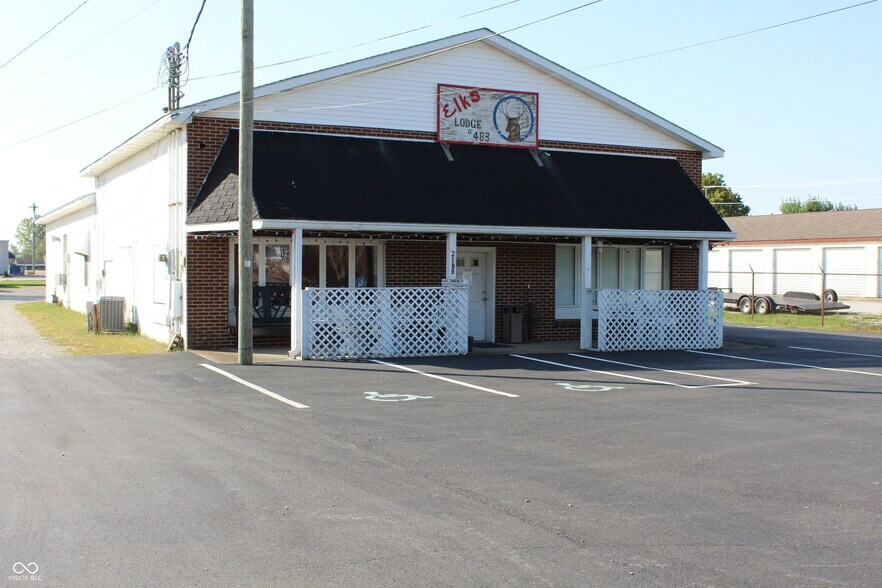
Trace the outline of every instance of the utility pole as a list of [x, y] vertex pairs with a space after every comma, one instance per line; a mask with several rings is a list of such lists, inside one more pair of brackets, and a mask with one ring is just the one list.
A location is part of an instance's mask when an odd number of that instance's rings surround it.
[[31, 273], [35, 276], [35, 270], [36, 258], [35, 254], [36, 234], [36, 209], [38, 208], [36, 204], [32, 203], [30, 207], [32, 210], [32, 248], [31, 253], [32, 269]]
[[252, 277], [252, 253], [253, 231], [252, 227], [253, 193], [252, 171], [253, 153], [253, 0], [241, 0], [241, 80], [240, 103], [239, 177], [238, 215], [239, 225], [239, 258], [238, 327], [238, 364], [250, 366], [253, 362], [252, 311], [253, 306]]

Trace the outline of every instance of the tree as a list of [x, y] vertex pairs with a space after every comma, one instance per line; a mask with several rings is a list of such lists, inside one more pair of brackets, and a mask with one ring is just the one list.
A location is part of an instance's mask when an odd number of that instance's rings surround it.
[[[34, 260], [44, 259], [45, 255], [45, 225], [36, 225], [36, 231], [34, 228], [34, 222], [32, 218], [24, 218], [19, 223], [17, 227], [15, 236], [18, 245], [15, 250], [17, 256], [27, 256]], [[32, 253], [32, 237], [36, 238], [36, 251]]]
[[705, 193], [708, 200], [721, 216], [747, 216], [750, 212], [750, 207], [744, 204], [740, 195], [726, 186], [723, 174], [719, 173], [703, 172], [701, 178], [702, 188]]
[[807, 200], [803, 202], [798, 198], [789, 198], [782, 200], [779, 208], [782, 214], [790, 214], [810, 212], [829, 211], [856, 210], [859, 208], [855, 205], [851, 205], [840, 202], [835, 204], [829, 200], [821, 198], [817, 196], [808, 196]]

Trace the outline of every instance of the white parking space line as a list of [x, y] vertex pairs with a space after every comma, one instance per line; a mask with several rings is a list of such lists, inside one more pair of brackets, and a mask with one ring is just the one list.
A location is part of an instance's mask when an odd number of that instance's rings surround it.
[[805, 350], [825, 353], [845, 355], [866, 357], [877, 358], [882, 358], [882, 355], [866, 354], [862, 353], [846, 352], [837, 351], [820, 349], [814, 348], [810, 348], [795, 346], [788, 346], [792, 349]]
[[579, 354], [569, 353], [570, 356], [596, 361], [622, 365], [644, 369], [663, 372], [722, 381], [728, 383], [722, 384], [718, 384], [696, 387], [719, 387], [755, 385], [755, 383], [739, 380], [697, 373], [666, 369], [655, 367], [629, 363], [617, 361]]
[[488, 388], [449, 378], [425, 372], [412, 368], [375, 359], [372, 362], [421, 375], [427, 377], [470, 388], [512, 398], [517, 398], [520, 396], [513, 394]]
[[199, 365], [222, 375], [234, 381], [277, 400], [298, 409], [304, 409], [309, 408], [308, 406], [291, 400], [238, 377], [230, 373], [208, 364], [199, 364]]
[[878, 377], [882, 377], [882, 373], [867, 372], [856, 370], [852, 370], [840, 368], [834, 368], [789, 362], [786, 362], [743, 357], [731, 355], [693, 350], [686, 350], [690, 353], [693, 353], [717, 357], [723, 357], [740, 360], [762, 363], [773, 364], [816, 369], [828, 371], [866, 375]]
[[[641, 377], [637, 376], [587, 368], [586, 367], [550, 361], [522, 355], [512, 354], [512, 356], [531, 361], [548, 364], [575, 370], [602, 374], [614, 377], [630, 379], [656, 384], [662, 384], [687, 389], [698, 389], [714, 387], [736, 386], [735, 380], [728, 384], [717, 384], [698, 386], [693, 386], [672, 382]], [[746, 386], [751, 383], [745, 383]]]

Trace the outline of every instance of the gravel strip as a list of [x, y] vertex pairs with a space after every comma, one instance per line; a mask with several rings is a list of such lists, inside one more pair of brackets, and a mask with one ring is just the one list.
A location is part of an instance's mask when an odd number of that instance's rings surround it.
[[11, 289], [4, 288], [0, 290], [0, 360], [15, 360], [59, 357], [64, 355], [64, 349], [41, 336], [31, 325], [27, 318], [15, 309], [15, 305], [25, 302], [43, 300], [45, 295], [45, 286], [30, 286]]

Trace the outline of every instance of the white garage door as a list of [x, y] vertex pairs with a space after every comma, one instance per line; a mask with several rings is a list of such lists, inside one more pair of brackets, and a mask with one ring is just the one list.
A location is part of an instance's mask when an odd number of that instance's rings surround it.
[[878, 265], [877, 272], [880, 276], [877, 276], [878, 284], [878, 291], [877, 296], [882, 298], [882, 247], [880, 247], [878, 253]]
[[826, 284], [827, 289], [834, 289], [840, 297], [845, 296], [864, 296], [866, 279], [864, 275], [840, 275], [844, 274], [865, 274], [865, 248], [860, 247], [856, 248], [824, 248], [824, 268], [827, 273]]
[[775, 249], [774, 254], [775, 271], [774, 288], [774, 294], [783, 294], [788, 291], [794, 291], [811, 292], [812, 288], [811, 277], [811, 249]]
[[741, 250], [731, 252], [731, 269], [732, 273], [731, 282], [731, 287], [734, 292], [750, 293], [752, 285], [751, 268], [757, 273], [756, 278], [756, 293], [760, 293], [762, 287], [763, 279], [761, 273], [763, 270], [763, 258], [761, 250]]

